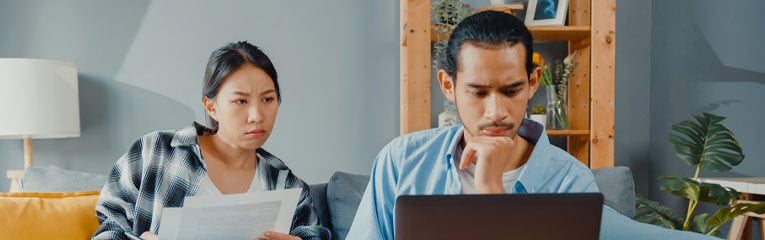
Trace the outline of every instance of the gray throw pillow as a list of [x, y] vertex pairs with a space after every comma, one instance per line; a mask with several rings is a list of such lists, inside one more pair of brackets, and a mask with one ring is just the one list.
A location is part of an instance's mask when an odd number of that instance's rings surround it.
[[633, 218], [635, 214], [635, 192], [633, 176], [629, 168], [621, 166], [616, 167], [597, 169], [592, 170], [597, 185], [604, 197], [604, 204], [612, 208], [618, 212], [628, 217]]
[[20, 192], [70, 192], [92, 190], [101, 190], [106, 182], [107, 177], [105, 175], [65, 170], [57, 167], [30, 167], [24, 171], [21, 180]]
[[332, 221], [334, 239], [345, 239], [347, 235], [354, 218], [364, 192], [369, 180], [369, 176], [342, 172], [335, 172], [328, 183], [327, 190], [327, 201], [330, 212], [331, 223]]

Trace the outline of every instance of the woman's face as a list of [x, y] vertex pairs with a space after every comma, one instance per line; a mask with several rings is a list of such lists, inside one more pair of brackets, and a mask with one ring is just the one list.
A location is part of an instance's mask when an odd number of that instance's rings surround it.
[[217, 136], [230, 145], [246, 150], [254, 150], [261, 147], [270, 135], [278, 110], [278, 104], [276, 92], [273, 81], [266, 72], [259, 68], [250, 64], [244, 64], [232, 72], [226, 77], [218, 90], [217, 96], [213, 99], [203, 98], [205, 108], [209, 115], [218, 122]]

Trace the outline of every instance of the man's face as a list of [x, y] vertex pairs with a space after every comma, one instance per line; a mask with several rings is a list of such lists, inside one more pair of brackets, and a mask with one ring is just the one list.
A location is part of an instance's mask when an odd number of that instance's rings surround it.
[[455, 103], [459, 116], [465, 128], [464, 140], [469, 143], [475, 136], [508, 136], [514, 138], [523, 119], [528, 102], [533, 96], [538, 87], [541, 72], [537, 67], [529, 77], [526, 71], [525, 61], [526, 55], [525, 49], [521, 43], [508, 46], [485, 48], [477, 47], [470, 43], [465, 43], [462, 48], [458, 57], [459, 66], [457, 67], [456, 80], [451, 78], [444, 70], [439, 71], [438, 76], [441, 88], [448, 100]]

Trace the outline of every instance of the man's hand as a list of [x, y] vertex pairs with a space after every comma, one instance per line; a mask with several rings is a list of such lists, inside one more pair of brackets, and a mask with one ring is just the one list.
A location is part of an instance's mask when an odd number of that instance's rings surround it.
[[496, 137], [479, 136], [471, 138], [473, 139], [465, 145], [459, 165], [460, 171], [466, 168], [471, 164], [475, 164], [475, 183], [477, 190], [481, 193], [505, 193], [502, 178], [503, 173], [511, 168], [515, 164], [511, 158], [515, 141], [509, 137]]
[[257, 240], [301, 240], [301, 238], [299, 237], [293, 236], [286, 234], [278, 232], [272, 231], [266, 231], [265, 233], [264, 231], [264, 236], [258, 237]]

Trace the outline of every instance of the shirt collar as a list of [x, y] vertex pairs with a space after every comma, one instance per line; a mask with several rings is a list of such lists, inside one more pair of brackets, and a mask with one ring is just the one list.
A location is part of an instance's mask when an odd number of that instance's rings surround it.
[[182, 129], [176, 132], [173, 137], [171, 141], [171, 147], [187, 146], [198, 145], [198, 141], [197, 137], [205, 135], [213, 134], [213, 130], [206, 127], [198, 122], [195, 122], [190, 126]]
[[[525, 163], [517, 181], [517, 185], [516, 192], [525, 193], [533, 193], [538, 191], [545, 182], [548, 177], [547, 175], [548, 169], [553, 157], [551, 148], [556, 147], [550, 144], [549, 139], [546, 133], [543, 125], [532, 120], [524, 119], [524, 125], [529, 127], [524, 128], [524, 137], [531, 143], [535, 144], [534, 148], [527, 162]], [[519, 130], [520, 135], [521, 130]]]
[[[516, 183], [523, 189], [518, 189], [522, 192], [533, 192], [540, 187], [544, 180], [547, 169], [549, 165], [552, 154], [549, 148], [554, 147], [550, 143], [547, 135], [544, 126], [534, 121], [527, 119], [523, 119], [522, 123], [518, 130], [518, 136], [521, 136], [531, 144], [535, 144], [528, 161], [522, 167], [521, 172]], [[455, 127], [456, 131], [452, 137], [444, 160], [449, 168], [455, 167], [452, 157], [456, 155], [457, 146], [462, 140], [464, 132], [464, 126], [460, 125]]]

